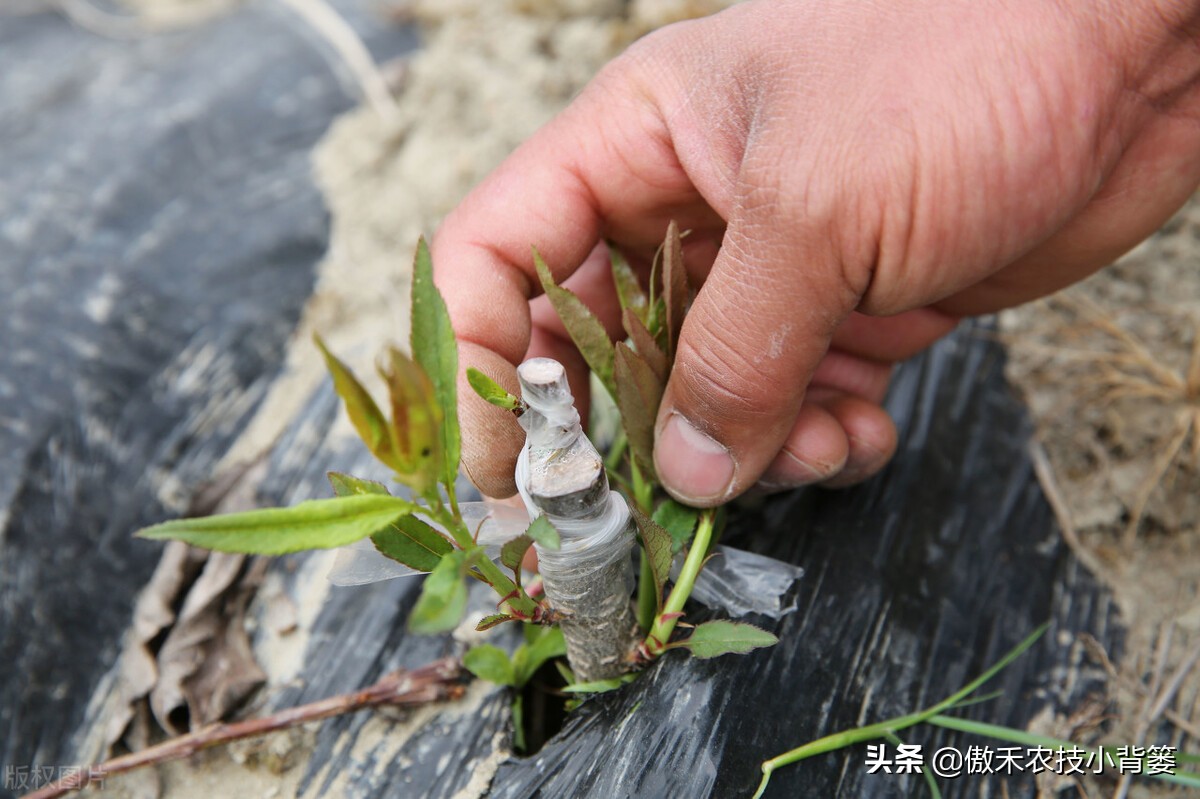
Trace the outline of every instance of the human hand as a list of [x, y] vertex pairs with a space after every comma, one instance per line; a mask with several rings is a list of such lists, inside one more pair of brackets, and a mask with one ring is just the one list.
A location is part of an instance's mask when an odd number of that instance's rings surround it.
[[[713, 17], [671, 26], [645, 38], [605, 68], [573, 104], [514, 153], [446, 219], [432, 246], [437, 278], [460, 341], [460, 360], [515, 388], [514, 364], [534, 355], [552, 356], [567, 365], [576, 397], [587, 402], [586, 367], [544, 297], [540, 297], [529, 248], [536, 244], [553, 272], [589, 304], [615, 338], [622, 334], [602, 238], [612, 241], [643, 275], [670, 219], [691, 232], [684, 245], [695, 297], [658, 418], [655, 466], [666, 489], [695, 506], [721, 503], [757, 484], [770, 489], [810, 483], [848, 484], [875, 473], [895, 450], [895, 428], [880, 405], [892, 366], [950, 330], [961, 315], [989, 312], [1050, 293], [1093, 272], [1158, 228], [1200, 183], [1200, 54], [1195, 43], [1200, 3], [1074, 3], [926, 2], [894, 4], [752, 0]], [[484, 493], [507, 497], [522, 437], [501, 411], [475, 399], [461, 379], [464, 467]]]

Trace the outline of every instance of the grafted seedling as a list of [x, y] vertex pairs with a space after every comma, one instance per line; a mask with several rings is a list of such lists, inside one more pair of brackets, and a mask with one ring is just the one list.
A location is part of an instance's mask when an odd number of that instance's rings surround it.
[[553, 550], [535, 543], [547, 600], [561, 616], [570, 664], [579, 679], [588, 682], [616, 677], [628, 670], [638, 631], [630, 601], [633, 584], [631, 551], [635, 543], [632, 522], [624, 498], [610, 490], [601, 456], [583, 433], [563, 367], [554, 360], [539, 358], [524, 362], [517, 371], [527, 412], [519, 418], [529, 437], [517, 464], [517, 486], [532, 515], [542, 514], [560, 531], [561, 545]]

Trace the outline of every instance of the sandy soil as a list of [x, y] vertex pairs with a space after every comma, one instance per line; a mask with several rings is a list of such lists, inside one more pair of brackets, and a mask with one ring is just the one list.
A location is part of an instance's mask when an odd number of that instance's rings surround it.
[[[1114, 265], [1054, 298], [1001, 314], [1001, 325], [1010, 350], [1009, 377], [1026, 398], [1037, 425], [1041, 476], [1068, 539], [1083, 561], [1111, 587], [1130, 632], [1125, 651], [1111, 670], [1109, 704], [1100, 710], [1113, 716], [1102, 737], [1109, 743], [1168, 743], [1195, 751], [1200, 744], [1200, 669], [1200, 488], [1200, 268], [1200, 200], [1198, 196], [1157, 234]], [[1158, 795], [1140, 784], [1129, 795]], [[1092, 786], [1101, 795], [1112, 795], [1112, 786]], [[1093, 651], [1092, 658], [1103, 663], [1103, 654]]]

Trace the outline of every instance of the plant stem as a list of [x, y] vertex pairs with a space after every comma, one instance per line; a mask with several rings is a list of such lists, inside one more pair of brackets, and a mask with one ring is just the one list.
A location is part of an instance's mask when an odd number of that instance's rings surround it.
[[[643, 549], [640, 553], [640, 568], [637, 591], [637, 620], [640, 629], [645, 633], [651, 630], [657, 609], [658, 600], [653, 571], [649, 559]], [[648, 517], [652, 514], [653, 494], [654, 487], [652, 483], [644, 479], [635, 460], [631, 459], [631, 475], [634, 501], [640, 511]]]
[[657, 599], [654, 584], [654, 576], [650, 561], [644, 550], [639, 553], [640, 561], [640, 568], [637, 593], [637, 619], [639, 627], [643, 634], [650, 632], [655, 618]]
[[645, 651], [652, 657], [658, 656], [668, 644], [682, 610], [693, 589], [696, 578], [704, 564], [714, 528], [715, 513], [714, 509], [706, 509], [701, 513], [696, 531], [679, 576], [670, 593], [644, 644]]
[[[753, 799], [760, 799], [774, 770], [810, 757], [868, 741], [878, 739], [923, 722], [954, 706], [971, 694], [1031, 647], [1045, 632], [1049, 626], [1048, 622], [1043, 624], [989, 669], [951, 696], [936, 704], [923, 710], [881, 722], [828, 735], [765, 761], [762, 765], [763, 776]], [[697, 541], [706, 521], [701, 517], [701, 528], [697, 530]]]
[[211, 724], [188, 734], [169, 739], [154, 746], [109, 760], [74, 774], [26, 795], [23, 799], [54, 799], [116, 774], [185, 758], [200, 751], [239, 740], [255, 737], [347, 713], [383, 705], [409, 707], [462, 697], [465, 689], [460, 682], [462, 671], [457, 660], [445, 658], [410, 671], [399, 670], [390, 673], [368, 688], [349, 694], [338, 695], [275, 713], [269, 716], [230, 723]]
[[628, 440], [627, 435], [622, 424], [618, 429], [608, 453], [605, 458], [605, 468], [611, 473], [617, 471], [628, 445]]
[[[513, 610], [526, 617], [532, 617], [537, 607], [537, 603], [489, 558], [481, 553], [474, 566], [480, 575]], [[481, 549], [474, 541], [470, 532], [457, 512], [451, 513], [441, 504], [425, 509], [431, 517], [445, 527], [462, 550]]]

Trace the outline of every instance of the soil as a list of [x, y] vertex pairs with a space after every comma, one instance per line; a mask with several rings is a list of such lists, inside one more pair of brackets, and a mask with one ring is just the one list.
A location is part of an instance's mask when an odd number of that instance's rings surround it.
[[[1200, 698], [1200, 553], [1200, 269], [1200, 197], [1196, 197], [1157, 234], [1110, 267], [1055, 297], [1001, 314], [1001, 327], [1010, 349], [1008, 376], [1026, 399], [1037, 426], [1041, 478], [1071, 545], [1083, 561], [1112, 589], [1129, 630], [1125, 651], [1112, 668], [1107, 705], [1099, 709], [1112, 717], [1101, 738], [1113, 744], [1152, 743], [1176, 745], [1195, 751], [1200, 742], [1197, 702]], [[1139, 784], [1128, 795], [1158, 795], [1164, 791]], [[1150, 699], [1172, 691], [1175, 696], [1164, 703]], [[1103, 663], [1104, 655], [1091, 647], [1091, 657]], [[1112, 793], [1109, 786], [1093, 790], [1092, 795]]]

